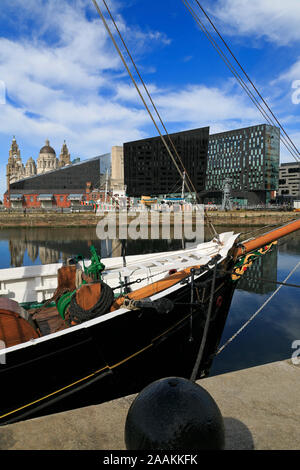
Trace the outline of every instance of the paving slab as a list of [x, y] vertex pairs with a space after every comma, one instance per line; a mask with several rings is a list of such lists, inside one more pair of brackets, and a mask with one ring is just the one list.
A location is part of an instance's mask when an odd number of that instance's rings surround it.
[[[300, 365], [295, 365], [288, 360], [228, 373], [200, 380], [198, 383], [208, 391], [217, 403], [224, 419], [227, 450], [300, 450], [300, 402], [299, 398], [300, 382]], [[126, 397], [105, 403], [47, 416], [0, 427], [0, 450], [126, 450], [124, 440], [124, 431], [127, 412], [136, 395]]]

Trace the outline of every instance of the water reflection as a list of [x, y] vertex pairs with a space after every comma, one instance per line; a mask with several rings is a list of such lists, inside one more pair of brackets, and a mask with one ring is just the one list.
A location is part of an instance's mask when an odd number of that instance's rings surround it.
[[[10, 258], [9, 266], [3, 264], [6, 258], [2, 258], [2, 268], [36, 264], [46, 264], [63, 262], [73, 255], [81, 254], [85, 257], [90, 257], [90, 246], [94, 245], [102, 258], [122, 256], [122, 243], [118, 240], [98, 240], [95, 228], [29, 228], [22, 229], [4, 229], [0, 231], [0, 239], [8, 243]], [[275, 290], [276, 284], [262, 282], [261, 279], [267, 279], [273, 281], [277, 281], [277, 265], [278, 249], [276, 245], [268, 255], [257, 259], [239, 282], [238, 289], [259, 294], [266, 294]], [[164, 251], [179, 250], [183, 248], [189, 248], [203, 240], [190, 241], [174, 239], [146, 240], [126, 240], [126, 254], [130, 255]], [[291, 247], [295, 251], [300, 238], [293, 233]], [[240, 226], [235, 229], [220, 226], [219, 232], [229, 231], [241, 232]], [[212, 237], [208, 229], [205, 234], [206, 241]], [[283, 248], [286, 252], [290, 245], [285, 244]], [[4, 244], [0, 244], [0, 255], [1, 249]]]
[[[57, 263], [66, 261], [70, 256], [80, 254], [87, 258], [90, 256], [90, 248], [93, 244], [102, 258], [111, 257], [119, 257], [122, 253], [122, 243], [118, 240], [99, 240], [96, 236], [96, 232], [94, 228], [62, 228], [58, 229], [50, 228], [37, 228], [35, 229], [2, 229], [0, 232], [0, 242], [3, 241], [4, 243], [0, 243], [0, 251], [5, 250], [5, 241], [7, 243], [10, 255], [10, 263], [5, 262], [5, 258], [2, 258], [1, 268], [14, 267], [19, 267], [24, 265]], [[193, 243], [178, 239], [146, 240], [138, 240], [126, 240], [126, 254], [130, 255], [164, 251], [179, 250], [193, 244], [197, 243], [197, 239]]]
[[[291, 347], [294, 340], [300, 339], [299, 300], [300, 292], [299, 288], [283, 286], [274, 297], [258, 315], [216, 358], [209, 374], [214, 375], [264, 364], [272, 362], [290, 359], [293, 351]], [[239, 283], [235, 292], [220, 344], [223, 344], [244, 325], [269, 297], [272, 292], [277, 289], [279, 285], [259, 281], [259, 277], [270, 280], [282, 282], [300, 260], [300, 232], [296, 232], [278, 241], [278, 246], [270, 253], [260, 258], [259, 266], [254, 263], [245, 276]], [[288, 282], [300, 286], [300, 268], [291, 277]]]
[[23, 266], [24, 260], [24, 256], [26, 248], [26, 243], [22, 240], [9, 240], [9, 249], [11, 257], [11, 266]]
[[[276, 244], [272, 249], [267, 255], [257, 258], [253, 263], [251, 267], [242, 277], [239, 281], [238, 285], [238, 289], [259, 294], [263, 294], [272, 293], [276, 289], [277, 273], [278, 251], [278, 247]], [[269, 282], [265, 282], [261, 280], [265, 279], [269, 281], [273, 281], [275, 283]]]
[[[290, 358], [292, 353], [291, 347], [292, 341], [300, 339], [299, 300], [300, 290], [292, 287], [283, 287], [262, 312], [247, 327], [215, 360], [211, 369], [211, 375], [214, 375], [279, 360]], [[0, 244], [1, 268], [16, 266], [62, 262], [71, 256], [78, 254], [89, 257], [91, 244], [95, 246], [101, 257], [122, 256], [122, 244], [117, 240], [98, 240], [95, 228], [82, 228], [70, 228], [4, 229], [0, 230]], [[279, 285], [262, 281], [264, 279], [271, 281], [282, 281], [300, 259], [300, 231], [292, 234], [279, 241], [278, 247], [274, 247], [270, 253], [257, 259], [239, 282], [233, 298], [230, 310], [221, 341], [221, 346], [250, 318]], [[198, 241], [169, 240], [128, 240], [126, 244], [126, 255], [147, 253], [180, 249], [193, 246]], [[236, 233], [249, 232], [249, 228], [233, 227], [218, 227], [218, 232], [232, 231]], [[300, 269], [294, 273], [288, 282], [300, 285]], [[211, 240], [211, 234], [206, 230], [204, 240]]]

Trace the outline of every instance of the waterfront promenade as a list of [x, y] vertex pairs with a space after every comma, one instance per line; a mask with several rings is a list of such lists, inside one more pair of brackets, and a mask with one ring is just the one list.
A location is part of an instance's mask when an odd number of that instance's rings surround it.
[[[203, 379], [197, 382], [208, 391], [217, 403], [224, 418], [226, 449], [235, 450], [296, 450], [300, 448], [300, 435], [299, 431], [300, 413], [299, 391], [300, 387], [300, 365], [293, 365], [290, 359]], [[0, 450], [125, 450], [124, 437], [124, 428], [128, 409], [136, 396], [133, 395], [102, 404], [74, 410], [0, 427]]]

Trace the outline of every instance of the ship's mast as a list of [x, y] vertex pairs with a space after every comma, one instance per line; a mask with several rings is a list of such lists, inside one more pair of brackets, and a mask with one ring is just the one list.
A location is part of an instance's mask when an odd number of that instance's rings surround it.
[[105, 202], [104, 200], [105, 204], [107, 200], [108, 184], [108, 168], [106, 171], [106, 175], [105, 190]]
[[182, 187], [181, 198], [184, 199], [184, 195], [185, 181], [185, 171], [183, 172], [183, 176]]

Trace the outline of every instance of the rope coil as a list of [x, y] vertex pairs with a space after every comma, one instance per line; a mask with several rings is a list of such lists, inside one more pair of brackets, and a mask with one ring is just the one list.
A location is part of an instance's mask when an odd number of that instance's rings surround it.
[[72, 325], [84, 322], [107, 313], [114, 300], [114, 294], [112, 289], [107, 283], [100, 282], [101, 286], [101, 293], [100, 297], [97, 302], [91, 309], [85, 310], [78, 305], [76, 298], [76, 293], [72, 296], [66, 317], [66, 320]]

